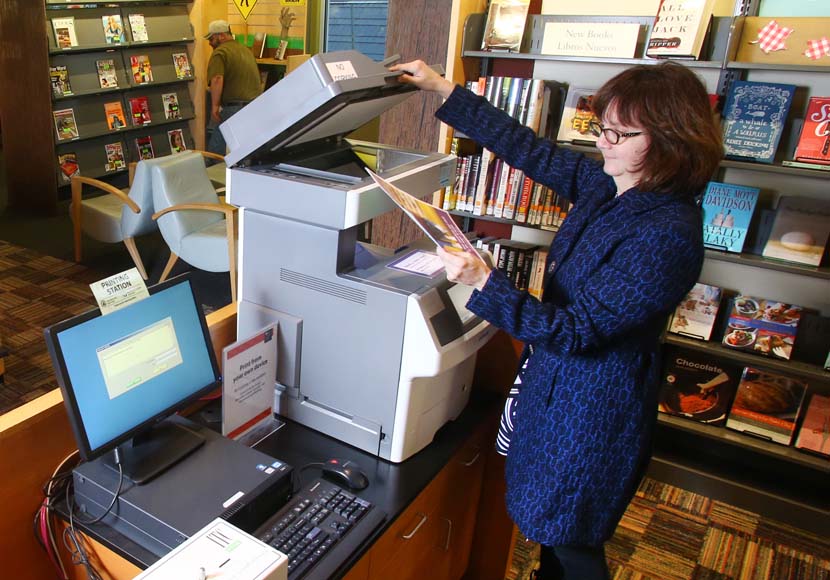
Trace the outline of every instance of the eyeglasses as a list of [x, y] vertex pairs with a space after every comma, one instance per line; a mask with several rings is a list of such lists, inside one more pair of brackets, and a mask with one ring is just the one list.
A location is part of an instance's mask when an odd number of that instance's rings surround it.
[[622, 133], [612, 128], [606, 128], [596, 121], [591, 121], [589, 124], [589, 130], [594, 136], [599, 137], [603, 135], [610, 144], [615, 145], [619, 143], [621, 139], [636, 136], [643, 134], [643, 131], [629, 132]]

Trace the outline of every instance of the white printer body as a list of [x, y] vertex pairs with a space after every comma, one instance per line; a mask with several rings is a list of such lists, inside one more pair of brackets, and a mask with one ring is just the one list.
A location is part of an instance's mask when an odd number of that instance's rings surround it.
[[354, 51], [317, 54], [220, 126], [230, 151], [226, 157], [228, 201], [240, 208], [238, 336], [242, 339], [271, 322], [278, 322], [278, 364], [275, 409], [279, 414], [390, 461], [400, 463], [430, 443], [438, 429], [461, 412], [469, 399], [476, 353], [495, 330], [464, 308], [471, 289], [448, 282], [443, 272], [430, 277], [388, 267], [414, 249], [395, 252], [357, 241], [359, 228], [365, 222], [396, 207], [365, 173], [366, 166], [407, 192], [422, 198], [449, 184], [455, 173], [455, 156], [414, 151], [345, 139], [345, 135], [407, 98], [414, 88], [398, 82], [383, 66]]

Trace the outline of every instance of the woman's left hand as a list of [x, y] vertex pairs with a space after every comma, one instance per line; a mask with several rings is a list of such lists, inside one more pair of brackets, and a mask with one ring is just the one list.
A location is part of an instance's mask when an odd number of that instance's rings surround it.
[[492, 270], [487, 266], [477, 257], [465, 251], [449, 251], [438, 246], [437, 253], [443, 263], [446, 271], [447, 279], [452, 282], [464, 284], [475, 288], [481, 290], [486, 283]]

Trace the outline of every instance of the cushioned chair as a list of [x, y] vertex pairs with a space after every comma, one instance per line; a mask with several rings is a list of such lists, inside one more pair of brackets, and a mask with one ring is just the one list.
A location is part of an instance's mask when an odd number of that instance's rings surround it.
[[204, 158], [216, 161], [217, 162], [207, 167], [208, 176], [218, 193], [224, 192], [226, 183], [226, 165], [224, 162], [224, 157], [217, 153], [200, 150], [193, 150], [200, 153]]
[[[166, 158], [162, 157], [156, 159], [144, 160], [130, 166], [130, 187], [123, 190], [97, 179], [78, 175], [71, 177], [71, 189], [72, 199], [70, 207], [70, 215], [73, 222], [74, 246], [74, 260], [80, 263], [82, 255], [82, 232], [95, 240], [107, 243], [123, 242], [142, 277], [147, 280], [146, 271], [135, 243], [134, 238], [156, 230], [158, 225], [152, 220], [153, 206], [150, 166], [161, 162]], [[92, 186], [105, 194], [92, 197], [83, 197], [83, 185]]]
[[235, 208], [220, 201], [210, 180], [201, 156], [192, 151], [171, 156], [152, 167], [153, 204], [156, 212], [152, 217], [157, 221], [161, 234], [172, 252], [159, 281], [164, 281], [179, 258], [196, 268], [213, 272], [229, 271], [232, 301], [236, 302], [236, 267]]

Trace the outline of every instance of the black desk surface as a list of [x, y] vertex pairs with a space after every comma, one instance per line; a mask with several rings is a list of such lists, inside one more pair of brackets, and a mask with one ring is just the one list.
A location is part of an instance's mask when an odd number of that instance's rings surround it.
[[[370, 484], [365, 490], [351, 492], [373, 503], [387, 514], [387, 520], [374, 537], [357, 551], [340, 572], [345, 573], [384, 531], [407, 507], [441, 470], [475, 430], [498, 412], [499, 398], [489, 393], [474, 393], [469, 404], [459, 417], [439, 430], [432, 443], [418, 453], [399, 464], [390, 463], [285, 418], [285, 425], [255, 447], [260, 451], [293, 466], [302, 483], [320, 477], [320, 469], [312, 467], [302, 470], [304, 465], [337, 457], [358, 463], [369, 479]], [[76, 527], [140, 568], [146, 568], [157, 560], [157, 556], [106, 525], [98, 524], [88, 526], [76, 523]], [[65, 506], [58, 506], [59, 511], [65, 513]], [[190, 418], [200, 421], [199, 415]], [[210, 415], [203, 412], [202, 418]]]

